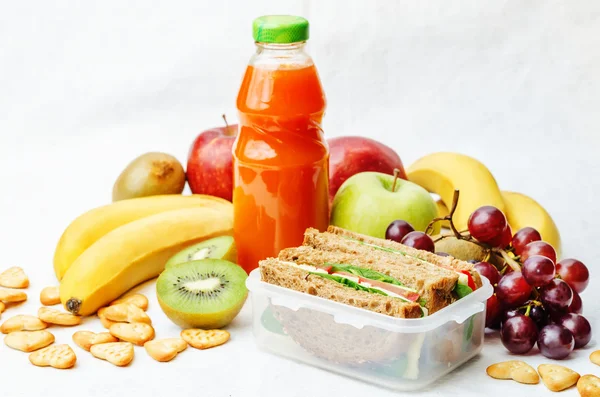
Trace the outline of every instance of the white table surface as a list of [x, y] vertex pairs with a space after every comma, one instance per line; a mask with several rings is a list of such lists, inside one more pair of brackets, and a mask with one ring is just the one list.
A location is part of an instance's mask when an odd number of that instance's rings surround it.
[[[552, 213], [562, 233], [565, 256], [578, 257], [589, 266], [593, 279], [583, 295], [584, 311], [596, 331], [588, 348], [575, 352], [562, 363], [582, 373], [600, 373], [586, 358], [598, 345], [600, 325], [600, 284], [598, 260], [599, 181], [600, 82], [598, 78], [600, 24], [596, 1], [581, 1], [566, 8], [550, 3], [494, 2], [476, 2], [453, 7], [441, 0], [415, 5], [394, 6], [355, 1], [344, 9], [315, 1], [295, 1], [281, 7], [277, 1], [263, 0], [254, 9], [241, 3], [189, 1], [127, 4], [109, 0], [101, 3], [22, 1], [3, 5], [0, 22], [0, 269], [22, 265], [31, 279], [28, 302], [2, 314], [2, 320], [19, 313], [36, 313], [40, 289], [56, 283], [52, 267], [53, 248], [70, 220], [89, 209], [109, 202], [113, 181], [131, 158], [148, 151], [166, 151], [185, 161], [189, 145], [199, 130], [220, 125], [220, 113], [227, 112], [235, 120], [234, 98], [244, 65], [252, 50], [247, 25], [257, 13], [292, 12], [310, 16], [315, 25], [312, 47], [331, 103], [324, 125], [328, 136], [367, 135], [396, 148], [407, 166], [421, 156], [437, 150], [459, 151], [477, 157], [489, 166], [502, 188], [532, 195]], [[171, 363], [156, 363], [137, 347], [135, 361], [125, 369], [97, 360], [71, 343], [72, 329], [52, 328], [58, 343], [72, 344], [79, 358], [75, 369], [64, 371], [31, 366], [25, 354], [0, 345], [0, 394], [4, 396], [218, 396], [389, 396], [402, 395], [264, 353], [256, 349], [250, 327], [252, 311], [248, 304], [228, 329], [233, 337], [225, 346], [206, 351], [186, 350]], [[543, 385], [529, 386], [487, 378], [484, 367], [492, 363], [514, 358], [503, 348], [496, 334], [489, 336], [482, 354], [418, 395], [433, 396], [552, 395]], [[150, 298], [150, 312], [158, 338], [176, 336], [180, 330], [163, 315], [155, 299], [152, 281], [139, 288]], [[78, 329], [103, 330], [98, 320], [89, 317]], [[523, 358], [533, 366], [550, 361], [535, 352]], [[573, 388], [560, 395], [578, 395]], [[216, 40], [212, 32], [227, 31]]]

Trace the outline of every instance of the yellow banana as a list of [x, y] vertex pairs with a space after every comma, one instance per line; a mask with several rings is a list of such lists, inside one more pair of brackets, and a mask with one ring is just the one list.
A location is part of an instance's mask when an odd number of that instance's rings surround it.
[[407, 171], [408, 179], [420, 185], [429, 191], [438, 194], [447, 208], [451, 206], [455, 188], [460, 190], [460, 198], [453, 219], [456, 226], [460, 230], [466, 229], [469, 216], [478, 208], [485, 205], [492, 205], [504, 211], [504, 202], [496, 181], [489, 170], [479, 161], [471, 157], [456, 153], [439, 152], [422, 157], [410, 166]]
[[232, 234], [233, 222], [233, 212], [231, 207], [217, 209], [205, 207], [180, 209], [164, 212], [134, 221], [112, 230], [94, 243], [82, 254], [75, 261], [66, 273], [60, 285], [60, 300], [67, 310], [75, 314], [88, 315], [95, 313], [98, 309], [115, 299], [134, 286], [159, 275], [164, 268], [166, 261], [177, 252], [191, 245], [212, 237]]
[[513, 233], [515, 233], [520, 229], [527, 226], [535, 228], [540, 234], [543, 240], [549, 243], [555, 248], [558, 258], [561, 258], [561, 238], [557, 226], [547, 211], [541, 205], [531, 198], [520, 193], [506, 191], [502, 191], [502, 195], [505, 203], [505, 213], [511, 226]]
[[225, 200], [213, 196], [201, 195], [184, 196], [178, 195], [161, 195], [120, 201], [88, 211], [74, 220], [67, 228], [61, 237], [54, 254], [54, 269], [59, 282], [73, 262], [89, 247], [100, 238], [109, 232], [127, 223], [155, 214], [175, 209], [195, 207], [229, 208], [233, 205]]

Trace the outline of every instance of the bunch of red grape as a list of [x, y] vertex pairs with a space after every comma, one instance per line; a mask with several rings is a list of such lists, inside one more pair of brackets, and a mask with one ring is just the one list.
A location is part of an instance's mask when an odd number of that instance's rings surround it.
[[530, 227], [523, 228], [513, 235], [504, 214], [499, 209], [489, 206], [483, 206], [472, 213], [468, 222], [468, 229], [471, 237], [493, 249], [502, 249], [520, 268], [520, 272], [507, 264], [500, 269], [487, 262], [480, 262], [475, 265], [480, 274], [488, 278], [495, 289], [495, 293], [487, 302], [486, 326], [496, 329], [500, 326], [502, 343], [511, 353], [524, 354], [530, 351], [536, 343], [542, 354], [548, 358], [559, 359], [567, 357], [573, 349], [585, 346], [591, 340], [591, 325], [582, 315], [582, 302], [579, 294], [588, 286], [589, 274], [587, 267], [580, 261], [575, 259], [565, 259], [556, 263], [557, 256], [553, 247], [542, 240], [539, 232]]
[[[548, 358], [559, 359], [567, 357], [573, 349], [585, 346], [591, 340], [591, 325], [582, 315], [582, 301], [579, 295], [587, 287], [589, 280], [588, 268], [580, 261], [575, 259], [565, 259], [557, 263], [557, 254], [551, 245], [543, 241], [539, 232], [528, 226], [513, 234], [506, 218], [502, 211], [492, 206], [484, 206], [472, 213], [468, 221], [468, 235], [455, 231], [456, 237], [479, 244], [492, 254], [498, 257], [503, 265], [498, 267], [488, 262], [476, 262], [475, 267], [481, 275], [486, 277], [494, 287], [494, 294], [487, 300], [486, 327], [500, 329], [502, 344], [514, 354], [526, 354], [537, 344], [542, 354]], [[407, 221], [397, 220], [390, 224], [386, 231], [386, 238], [418, 249], [435, 252], [435, 243], [427, 233], [416, 231]], [[443, 218], [437, 218], [432, 221], [449, 220], [454, 230], [451, 216]], [[438, 252], [443, 256], [448, 254]]]

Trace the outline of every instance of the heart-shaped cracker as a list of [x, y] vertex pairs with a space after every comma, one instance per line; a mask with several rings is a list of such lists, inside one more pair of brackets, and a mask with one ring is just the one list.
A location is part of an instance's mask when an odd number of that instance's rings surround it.
[[153, 340], [155, 333], [153, 327], [144, 323], [115, 323], [110, 327], [109, 332], [115, 337], [121, 340], [133, 343], [139, 346], [143, 346], [148, 341]]
[[65, 369], [72, 368], [76, 362], [76, 356], [73, 350], [66, 344], [60, 345], [53, 345], [37, 351], [29, 355], [29, 359], [32, 364], [37, 366], [44, 367], [48, 366], [59, 369]]
[[75, 343], [84, 350], [89, 351], [91, 347], [96, 344], [108, 343], [113, 342], [118, 342], [118, 339], [113, 336], [107, 332], [100, 333], [96, 333], [89, 331], [78, 331], [73, 334], [72, 338]]
[[594, 375], [588, 374], [581, 377], [577, 383], [577, 388], [579, 393], [581, 397], [596, 397], [600, 396], [600, 378]]
[[134, 359], [134, 352], [133, 345], [128, 342], [114, 342], [112, 343], [106, 343], [94, 345], [91, 346], [90, 351], [94, 357], [105, 360], [116, 366], [126, 366]]
[[556, 392], [564, 390], [576, 384], [580, 377], [578, 373], [566, 367], [554, 364], [542, 364], [538, 366], [538, 372], [543, 382], [549, 390]]
[[176, 357], [178, 353], [186, 349], [188, 345], [187, 342], [179, 338], [168, 338], [166, 339], [157, 340], [146, 342], [144, 346], [147, 352], [152, 358], [160, 362], [164, 362], [169, 361]]
[[120, 303], [108, 307], [103, 311], [103, 315], [109, 320], [117, 322], [138, 323], [142, 323], [151, 324], [151, 319], [142, 309], [137, 306], [130, 303]]
[[110, 307], [111, 306], [123, 303], [127, 303], [132, 304], [136, 306], [145, 311], [148, 307], [149, 303], [147, 297], [141, 294], [133, 294], [116, 300], [110, 303]]
[[181, 332], [181, 338], [187, 342], [191, 346], [198, 349], [206, 349], [221, 345], [228, 341], [230, 337], [229, 331], [221, 330], [186, 329]]
[[39, 330], [37, 331], [19, 331], [8, 334], [4, 339], [5, 344], [11, 348], [25, 352], [32, 352], [45, 347], [53, 343], [55, 339], [53, 334], [44, 330]]
[[497, 379], [511, 379], [523, 384], [535, 384], [539, 383], [539, 376], [533, 367], [522, 361], [514, 360], [497, 363], [490, 366], [485, 370], [490, 377]]
[[70, 326], [79, 325], [81, 322], [81, 317], [66, 312], [62, 312], [56, 309], [45, 307], [41, 307], [38, 311], [38, 317], [43, 321], [47, 323], [52, 324], [64, 326]]
[[41, 330], [47, 328], [47, 324], [41, 320], [37, 317], [29, 315], [16, 315], [6, 320], [0, 327], [0, 332], [7, 334], [18, 331], [32, 331]]
[[0, 286], [10, 288], [27, 288], [29, 285], [29, 280], [22, 268], [18, 267], [11, 267], [0, 274]]
[[0, 301], [4, 302], [5, 303], [22, 302], [27, 300], [27, 295], [25, 292], [16, 290], [6, 289], [0, 289]]
[[98, 317], [100, 320], [104, 328], [109, 329], [112, 325], [116, 323], [117, 322], [107, 319], [104, 314], [107, 308], [103, 307], [104, 308], [100, 308], [97, 312]]
[[53, 287], [46, 287], [41, 291], [40, 296], [40, 302], [45, 306], [52, 306], [60, 303], [59, 287], [51, 286]]
[[593, 352], [592, 352], [589, 357], [591, 362], [597, 365], [600, 365], [600, 350], [598, 350]]

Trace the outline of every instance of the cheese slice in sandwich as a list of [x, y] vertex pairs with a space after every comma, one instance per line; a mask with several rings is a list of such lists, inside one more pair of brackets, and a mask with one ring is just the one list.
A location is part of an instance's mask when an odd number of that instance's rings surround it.
[[[426, 261], [437, 266], [456, 272], [459, 276], [459, 286], [468, 286], [471, 291], [482, 286], [481, 278], [479, 274], [475, 269], [473, 264], [447, 256], [443, 257], [431, 252], [421, 250], [401, 244], [391, 240], [387, 240], [371, 237], [334, 226], [329, 226], [327, 233], [336, 235], [346, 239], [356, 241], [376, 250], [382, 250], [401, 255]], [[469, 292], [466, 288], [458, 287], [462, 289], [461, 296]], [[314, 229], [308, 229], [307, 233], [313, 234], [318, 231]]]
[[262, 281], [279, 286], [375, 312], [399, 318], [420, 318], [427, 313], [418, 302], [411, 299], [419, 300], [417, 292], [408, 288], [403, 288], [402, 283], [395, 279], [357, 266], [351, 266], [339, 264], [323, 265], [291, 262], [273, 258], [269, 258], [258, 262]]
[[[311, 241], [315, 246], [304, 246], [282, 250], [279, 255], [279, 259], [286, 262], [291, 262], [301, 265], [311, 265], [326, 269], [332, 266], [334, 271], [345, 273], [354, 273], [354, 277], [361, 277], [366, 274], [381, 275], [369, 278], [376, 280], [372, 285], [378, 286], [380, 281], [386, 283], [385, 276], [397, 281], [391, 288], [395, 290], [400, 289], [414, 293], [398, 293], [407, 299], [418, 302], [428, 314], [432, 314], [452, 303], [455, 299], [453, 292], [458, 282], [458, 275], [451, 271], [437, 267], [429, 263], [403, 258], [399, 258], [386, 252], [374, 250], [351, 241], [347, 241], [336, 236], [331, 237], [326, 234], [317, 234]], [[343, 271], [344, 267], [360, 267], [363, 271]]]

